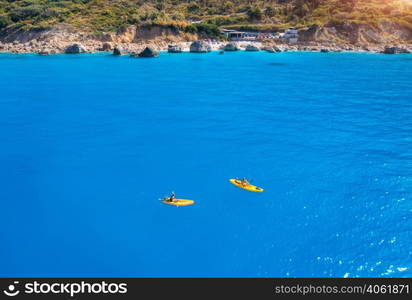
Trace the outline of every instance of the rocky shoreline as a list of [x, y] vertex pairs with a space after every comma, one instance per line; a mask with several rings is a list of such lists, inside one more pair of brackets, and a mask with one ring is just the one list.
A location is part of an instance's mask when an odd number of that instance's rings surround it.
[[66, 25], [59, 25], [54, 28], [25, 30], [16, 28], [9, 28], [0, 32], [0, 53], [36, 53], [42, 55], [65, 53], [69, 54], [82, 53], [110, 52], [117, 48], [120, 55], [129, 53], [137, 57], [147, 46], [155, 52], [166, 51], [171, 53], [191, 51], [191, 44], [197, 41], [202, 41], [201, 50], [192, 52], [206, 52], [210, 50], [231, 51], [241, 50], [254, 51], [265, 50], [269, 52], [298, 51], [337, 52], [347, 51], [396, 54], [412, 52], [412, 33], [385, 23], [379, 30], [359, 25], [348, 24], [343, 28], [330, 25], [321, 26], [313, 26], [299, 33], [299, 42], [295, 44], [287, 44], [275, 39], [266, 39], [251, 41], [228, 42], [223, 40], [212, 40], [203, 35], [180, 32], [164, 26], [151, 25], [131, 26], [115, 32], [96, 34], [76, 31]]
[[310, 42], [293, 44], [284, 44], [269, 42], [247, 42], [243, 41], [239, 42], [215, 41], [206, 40], [202, 41], [203, 45], [207, 45], [208, 50], [191, 51], [191, 45], [196, 42], [182, 42], [170, 43], [170, 41], [146, 41], [121, 43], [105, 42], [94, 40], [70, 43], [55, 43], [47, 41], [40, 41], [32, 40], [25, 43], [15, 41], [10, 43], [4, 43], [0, 42], [0, 53], [36, 53], [40, 55], [44, 55], [64, 53], [69, 54], [86, 53], [113, 52], [118, 55], [130, 54], [135, 55], [143, 52], [147, 47], [156, 52], [163, 51], [167, 51], [171, 53], [184, 52], [208, 52], [213, 50], [230, 51], [235, 51], [239, 50], [252, 51], [282, 52], [287, 51], [332, 52], [364, 52], [393, 54], [408, 53], [412, 53], [412, 44], [382, 45], [360, 45], [329, 43]]

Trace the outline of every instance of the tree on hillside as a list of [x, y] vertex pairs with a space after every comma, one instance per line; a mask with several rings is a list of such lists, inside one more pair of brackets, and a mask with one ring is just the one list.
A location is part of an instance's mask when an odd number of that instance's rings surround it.
[[248, 16], [251, 21], [258, 21], [262, 19], [264, 15], [262, 10], [257, 6], [253, 6], [248, 8], [247, 13]]
[[266, 16], [270, 18], [275, 16], [276, 12], [274, 8], [270, 7], [268, 7], [264, 10], [266, 11], [264, 12]]
[[302, 3], [304, 4], [297, 4], [293, 10], [293, 13], [300, 18], [302, 18], [309, 14], [310, 10], [311, 11], [307, 3]]
[[187, 7], [188, 12], [191, 13], [195, 13], [199, 11], [200, 10], [200, 6], [196, 3], [190, 3]]
[[226, 12], [232, 12], [234, 7], [233, 3], [229, 1], [225, 1], [223, 5], [223, 11]]

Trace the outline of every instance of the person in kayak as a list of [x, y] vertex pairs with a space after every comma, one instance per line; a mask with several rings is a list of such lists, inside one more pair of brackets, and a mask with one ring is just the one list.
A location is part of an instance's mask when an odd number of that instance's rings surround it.
[[248, 185], [249, 184], [245, 177], [243, 177], [241, 181], [241, 185], [244, 186]]
[[173, 191], [171, 195], [168, 199], [169, 202], [174, 202], [175, 200], [175, 194]]
[[244, 188], [246, 186], [249, 185], [249, 183], [245, 177], [244, 176], [241, 180], [237, 178], [235, 179], [237, 183], [241, 184]]

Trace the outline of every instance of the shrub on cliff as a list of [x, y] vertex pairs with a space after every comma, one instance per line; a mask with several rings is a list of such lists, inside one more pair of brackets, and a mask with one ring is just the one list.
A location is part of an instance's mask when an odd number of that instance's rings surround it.
[[264, 15], [263, 11], [257, 6], [253, 6], [248, 8], [247, 13], [248, 16], [251, 21], [258, 21], [263, 19]]
[[10, 15], [13, 22], [17, 22], [19, 21], [36, 17], [44, 13], [45, 9], [43, 6], [37, 5], [33, 5], [25, 7], [24, 7], [13, 10]]
[[213, 24], [200, 23], [198, 24], [191, 24], [187, 26], [183, 29], [185, 32], [192, 33], [199, 33], [207, 35], [210, 37], [214, 37], [217, 38], [222, 37], [222, 34], [218, 26], [217, 26]]
[[0, 29], [3, 28], [4, 28], [11, 24], [11, 21], [9, 17], [2, 15], [0, 17]]
[[196, 28], [197, 28], [197, 32], [204, 33], [211, 37], [221, 37], [222, 35], [222, 34], [218, 26], [211, 24], [205, 24], [199, 23], [201, 24], [195, 24]]
[[211, 24], [213, 24], [219, 26], [225, 25], [238, 24], [247, 23], [248, 19], [248, 17], [246, 15], [242, 14], [236, 14], [238, 15], [224, 16], [214, 16], [206, 20], [206, 23]]

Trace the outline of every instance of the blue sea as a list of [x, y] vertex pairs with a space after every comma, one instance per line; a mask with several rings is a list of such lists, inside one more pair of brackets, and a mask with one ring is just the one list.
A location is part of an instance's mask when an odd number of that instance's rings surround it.
[[[412, 277], [412, 55], [388, 55], [353, 53], [224, 53], [213, 52], [208, 54], [163, 54], [155, 59], [114, 57], [109, 54], [61, 55], [47, 56], [0, 54], [0, 276], [169, 277]], [[264, 193], [253, 193], [231, 185], [229, 178], [246, 177], [254, 184], [265, 189]], [[158, 200], [173, 192], [180, 198], [195, 200], [193, 206], [175, 207]]]

